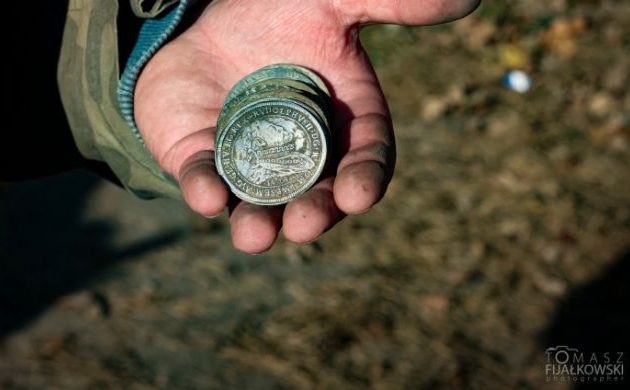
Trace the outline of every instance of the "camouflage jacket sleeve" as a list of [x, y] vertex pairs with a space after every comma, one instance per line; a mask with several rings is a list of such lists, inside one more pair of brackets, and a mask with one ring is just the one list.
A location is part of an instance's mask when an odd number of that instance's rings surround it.
[[87, 159], [105, 161], [125, 187], [139, 197], [148, 198], [163, 196], [181, 198], [177, 182], [160, 168], [141, 141], [133, 120], [133, 88], [142, 67], [159, 48], [173, 31], [181, 18], [187, 5], [188, 0], [160, 0], [153, 2], [150, 10], [143, 9], [143, 0], [131, 0], [133, 10], [140, 17], [148, 18], [141, 30], [140, 35], [121, 79], [118, 63], [118, 47], [116, 19], [118, 12], [118, 0], [70, 0], [58, 69], [58, 84], [65, 111], [76, 143], [80, 151]]

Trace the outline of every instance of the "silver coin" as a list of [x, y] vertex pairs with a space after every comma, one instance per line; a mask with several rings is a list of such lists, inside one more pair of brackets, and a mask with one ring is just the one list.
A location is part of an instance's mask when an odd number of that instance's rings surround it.
[[275, 98], [280, 100], [293, 102], [299, 104], [312, 113], [317, 116], [318, 121], [324, 125], [324, 130], [329, 133], [330, 124], [327, 114], [310, 96], [291, 89], [273, 89], [265, 90], [251, 95], [237, 101], [231, 101], [232, 104], [224, 106], [219, 116], [217, 123], [218, 133], [222, 134], [230, 118], [243, 107], [258, 100], [270, 98]]
[[300, 104], [283, 99], [268, 98], [254, 101], [242, 107], [231, 116], [216, 144], [215, 158], [217, 170], [235, 195], [247, 202], [262, 205], [276, 205], [286, 203], [308, 190], [317, 180], [326, 164], [328, 136], [317, 116]]
[[265, 80], [274, 79], [282, 79], [299, 81], [318, 89], [330, 98], [330, 93], [326, 85], [318, 75], [312, 71], [304, 67], [291, 64], [274, 64], [262, 68], [248, 75], [242, 79], [231, 89], [226, 98], [226, 102], [233, 99], [247, 89], [251, 85]]
[[307, 84], [299, 81], [282, 79], [265, 79], [249, 85], [250, 86], [233, 98], [226, 100], [217, 120], [217, 131], [221, 132], [226, 122], [239, 108], [255, 99], [272, 94], [281, 97], [285, 97], [289, 100], [294, 98], [303, 102], [309, 106], [319, 114], [323, 120], [327, 121], [327, 115], [323, 110], [319, 101], [317, 91]]
[[327, 138], [330, 136], [329, 120], [324, 111], [310, 99], [292, 90], [273, 90], [258, 94], [253, 94], [237, 102], [231, 107], [225, 106], [219, 116], [220, 116], [217, 128], [215, 143], [220, 143], [225, 133], [226, 126], [230, 119], [234, 117], [243, 107], [250, 105], [255, 102], [263, 100], [270, 100], [284, 102], [290, 102], [299, 106], [314, 116], [320, 124]]

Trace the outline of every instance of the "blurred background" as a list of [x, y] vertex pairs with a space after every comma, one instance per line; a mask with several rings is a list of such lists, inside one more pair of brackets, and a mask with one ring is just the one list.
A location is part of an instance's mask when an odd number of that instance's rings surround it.
[[[246, 256], [231, 249], [226, 216], [211, 221], [195, 217], [180, 204], [165, 200], [143, 202], [87, 172], [74, 172], [44, 180], [0, 187], [0, 388], [220, 388], [233, 389], [324, 388], [362, 389], [443, 388], [580, 388], [580, 383], [547, 381], [545, 349], [563, 344], [587, 352], [629, 352], [630, 210], [630, 2], [608, 0], [486, 1], [475, 13], [462, 21], [428, 28], [369, 27], [362, 35], [393, 111], [399, 154], [395, 177], [384, 200], [371, 213], [347, 219], [315, 243], [299, 247], [281, 240], [267, 255]], [[503, 76], [514, 69], [525, 73], [509, 82]]]

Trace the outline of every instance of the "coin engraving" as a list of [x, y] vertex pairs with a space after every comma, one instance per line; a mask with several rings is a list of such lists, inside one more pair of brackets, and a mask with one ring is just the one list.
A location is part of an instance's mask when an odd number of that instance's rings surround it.
[[308, 189], [316, 180], [323, 169], [326, 157], [325, 136], [315, 116], [299, 105], [284, 101], [274, 100], [257, 102], [244, 108], [227, 124], [222, 135], [222, 140], [216, 145], [219, 156], [217, 168], [220, 174], [225, 177], [233, 192], [242, 199], [254, 203], [270, 205], [285, 203]]

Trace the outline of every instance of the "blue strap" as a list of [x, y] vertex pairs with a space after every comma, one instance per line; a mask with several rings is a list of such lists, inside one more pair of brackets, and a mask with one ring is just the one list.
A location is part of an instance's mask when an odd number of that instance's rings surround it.
[[139, 75], [143, 67], [164, 43], [173, 32], [181, 20], [190, 0], [180, 0], [179, 4], [173, 9], [163, 16], [156, 18], [147, 20], [141, 28], [138, 38], [129, 58], [120, 80], [118, 88], [118, 100], [121, 112], [135, 137], [144, 144], [142, 137], [136, 125], [134, 117], [133, 100], [135, 86]]

